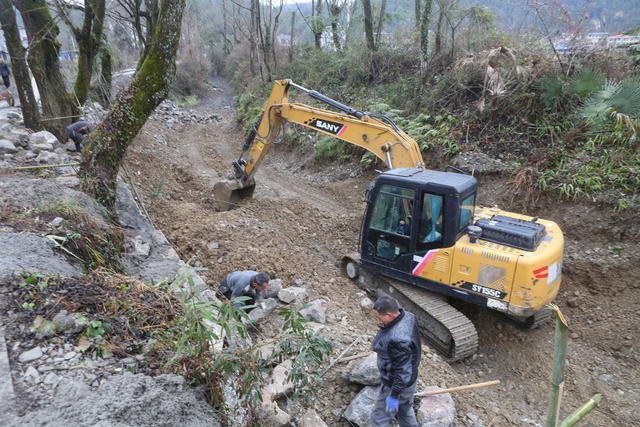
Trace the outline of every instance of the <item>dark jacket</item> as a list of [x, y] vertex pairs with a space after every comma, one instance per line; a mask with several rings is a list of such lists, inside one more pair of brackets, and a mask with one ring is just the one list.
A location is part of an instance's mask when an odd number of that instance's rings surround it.
[[2, 63], [1, 65], [0, 63], [0, 76], [2, 76], [6, 77], [10, 75], [10, 71], [8, 66], [6, 63]]
[[94, 130], [94, 126], [92, 123], [85, 121], [77, 121], [66, 127], [65, 130], [67, 137], [71, 138], [74, 142], [78, 143], [82, 142], [85, 136], [90, 133]]
[[[253, 289], [250, 285], [253, 279], [259, 272], [248, 270], [244, 271], [236, 271], [228, 274], [225, 278], [226, 284], [231, 291], [231, 295], [229, 299], [231, 299], [242, 296], [247, 296], [255, 300], [262, 301], [264, 298], [264, 292]], [[236, 304], [236, 306], [241, 306], [244, 304]]]
[[411, 313], [401, 309], [401, 314], [389, 324], [382, 327], [376, 336], [373, 343], [373, 349], [377, 354], [377, 364], [381, 375], [382, 383], [386, 386], [391, 388], [391, 395], [397, 398], [401, 391], [409, 387], [416, 381], [421, 355], [421, 341], [417, 323], [415, 316]]

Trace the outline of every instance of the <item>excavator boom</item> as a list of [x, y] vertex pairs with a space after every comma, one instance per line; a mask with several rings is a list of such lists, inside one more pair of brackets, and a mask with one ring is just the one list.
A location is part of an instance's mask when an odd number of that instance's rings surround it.
[[[254, 177], [255, 172], [264, 158], [280, 135], [286, 122], [298, 124], [366, 149], [386, 163], [389, 168], [402, 167], [425, 168], [418, 143], [400, 129], [388, 117], [356, 110], [315, 91], [309, 90], [288, 80], [276, 80], [270, 95], [263, 107], [261, 116], [245, 142], [240, 157], [233, 162], [234, 172], [224, 181], [218, 182], [214, 188], [214, 196], [220, 210], [232, 209], [241, 199], [252, 196], [255, 184]], [[297, 89], [316, 99], [341, 111], [336, 112], [297, 103], [288, 103], [288, 93], [290, 88]]]

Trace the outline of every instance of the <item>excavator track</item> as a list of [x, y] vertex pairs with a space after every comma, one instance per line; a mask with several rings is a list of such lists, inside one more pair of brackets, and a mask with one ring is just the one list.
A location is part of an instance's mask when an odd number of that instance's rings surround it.
[[345, 264], [345, 269], [349, 277], [355, 280], [359, 287], [374, 295], [386, 294], [392, 296], [398, 300], [402, 306], [416, 315], [420, 329], [422, 334], [433, 347], [450, 362], [461, 360], [471, 356], [478, 350], [478, 336], [474, 325], [467, 317], [448, 303], [445, 297], [427, 290], [372, 273], [360, 267], [358, 261], [356, 277], [352, 277], [354, 265], [348, 266], [349, 262], [357, 262], [352, 256]]

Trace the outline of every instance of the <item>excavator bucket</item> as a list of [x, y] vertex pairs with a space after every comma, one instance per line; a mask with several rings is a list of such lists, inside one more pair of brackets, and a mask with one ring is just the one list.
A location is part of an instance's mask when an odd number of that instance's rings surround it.
[[216, 183], [214, 186], [213, 191], [217, 211], [227, 211], [236, 208], [243, 199], [252, 198], [255, 187], [255, 181], [252, 179], [244, 183], [236, 179], [226, 179]]

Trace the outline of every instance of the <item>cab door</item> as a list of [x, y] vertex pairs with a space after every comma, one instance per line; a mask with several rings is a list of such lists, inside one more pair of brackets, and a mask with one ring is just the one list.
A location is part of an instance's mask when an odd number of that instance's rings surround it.
[[412, 258], [411, 271], [413, 275], [445, 284], [449, 284], [451, 268], [451, 260], [453, 256], [453, 247], [443, 247], [443, 236], [448, 232], [447, 227], [451, 227], [444, 218], [445, 199], [443, 195], [424, 191], [421, 196], [419, 207], [419, 213], [416, 248], [415, 254]]
[[412, 233], [414, 211], [415, 189], [394, 184], [382, 184], [377, 194], [372, 209], [368, 228], [365, 232], [365, 242], [363, 256], [376, 263], [405, 272], [409, 270], [412, 257], [411, 237]]

